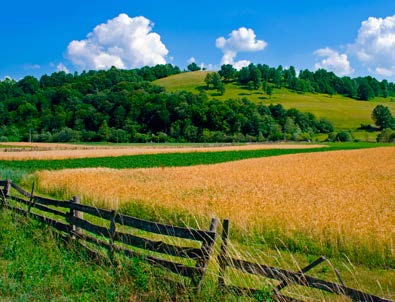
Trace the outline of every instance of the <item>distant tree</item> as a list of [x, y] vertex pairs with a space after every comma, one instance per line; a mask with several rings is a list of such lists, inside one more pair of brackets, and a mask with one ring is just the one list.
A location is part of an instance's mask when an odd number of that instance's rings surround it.
[[258, 89], [261, 83], [262, 79], [262, 75], [260, 70], [252, 64], [249, 65], [250, 73], [250, 81], [254, 82], [253, 83], [254, 89]]
[[363, 80], [359, 85], [357, 92], [358, 94], [358, 98], [361, 100], [369, 100], [374, 98], [375, 94], [372, 88], [366, 80]]
[[213, 80], [213, 73], [207, 73], [205, 78], [204, 80], [207, 86], [207, 90], [208, 89], [210, 88], [210, 84], [212, 84]]
[[388, 128], [395, 129], [395, 126], [394, 119], [388, 107], [381, 105], [377, 105], [373, 110], [372, 114], [372, 118], [376, 125], [380, 127], [380, 129], [384, 129]]
[[17, 87], [18, 86], [22, 89], [24, 93], [31, 94], [33, 94], [37, 92], [40, 86], [40, 84], [38, 80], [35, 77], [31, 76], [26, 76], [17, 83]]
[[103, 121], [99, 129], [98, 134], [101, 141], [109, 141], [109, 140], [111, 136], [111, 130], [108, 125], [106, 121], [107, 120], [103, 120]]
[[239, 83], [244, 85], [247, 84], [250, 80], [250, 69], [247, 67], [242, 67], [238, 74], [238, 81], [241, 82]]
[[223, 64], [218, 72], [220, 76], [225, 80], [223, 81], [229, 82], [233, 80], [236, 75], [237, 71], [233, 66], [234, 65], [228, 64]]
[[199, 71], [202, 69], [194, 62], [193, 62], [187, 66], [187, 69], [190, 71]]
[[271, 85], [267, 85], [266, 90], [266, 94], [269, 95], [270, 99], [273, 93], [273, 87]]
[[224, 94], [225, 90], [225, 85], [222, 81], [220, 82], [219, 82], [216, 88], [219, 94], [222, 95]]

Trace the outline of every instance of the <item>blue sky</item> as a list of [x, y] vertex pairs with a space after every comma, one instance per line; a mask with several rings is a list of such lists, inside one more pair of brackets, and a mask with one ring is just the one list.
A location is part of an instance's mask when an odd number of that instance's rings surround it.
[[[349, 75], [353, 77], [370, 74], [380, 79], [385, 78], [395, 82], [395, 1], [388, 0], [256, 1], [177, 1], [171, 0], [163, 1], [147, 0], [141, 1], [115, 0], [21, 1], [3, 1], [0, 13], [0, 80], [8, 76], [17, 79], [30, 74], [38, 77], [45, 73], [51, 73], [58, 70], [79, 71], [92, 68], [99, 69], [113, 65], [123, 68], [129, 68], [165, 62], [185, 68], [192, 60], [209, 68], [218, 68], [223, 62], [241, 66], [251, 62], [271, 65], [295, 66], [298, 70], [306, 68], [312, 70], [321, 67], [332, 70], [339, 75]], [[100, 24], [100, 31], [93, 31]], [[136, 19], [137, 15], [145, 18]], [[217, 42], [222, 37], [222, 43]]]

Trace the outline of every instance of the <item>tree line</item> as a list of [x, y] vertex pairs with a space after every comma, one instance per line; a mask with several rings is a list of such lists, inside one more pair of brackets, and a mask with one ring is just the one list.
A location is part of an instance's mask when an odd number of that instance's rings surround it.
[[163, 88], [152, 84], [153, 80], [181, 72], [179, 68], [169, 64], [130, 70], [121, 70], [114, 67], [108, 70], [94, 71], [70, 74], [63, 72], [57, 72], [50, 75], [43, 75], [39, 80], [32, 76], [27, 76], [18, 81], [7, 79], [0, 81], [0, 141], [51, 141], [66, 142], [70, 141], [153, 142], [226, 142], [241, 141], [309, 140], [315, 133], [328, 133], [333, 131], [332, 123], [324, 119], [318, 120], [312, 113], [304, 113], [294, 109], [285, 110], [280, 104], [267, 106], [250, 102], [246, 99], [230, 99], [223, 101], [210, 99], [203, 90], [198, 95], [183, 91], [168, 93]]
[[[313, 72], [306, 69], [300, 71], [298, 76], [294, 67], [284, 68], [281, 65], [276, 68], [263, 64], [256, 65], [252, 64], [237, 71], [231, 64], [222, 65], [218, 73], [213, 73], [206, 76], [206, 85], [212, 84], [213, 88], [217, 89], [220, 94], [224, 93], [225, 89], [218, 79], [221, 79], [223, 83], [235, 82], [245, 88], [253, 90], [261, 88], [271, 96], [273, 88], [287, 88], [300, 93], [310, 92], [311, 93], [322, 93], [331, 95], [340, 94], [354, 99], [363, 100], [370, 100], [376, 97], [395, 97], [395, 84], [386, 80], [379, 81], [371, 76], [353, 78], [347, 77], [338, 77], [333, 72], [329, 72], [324, 69], [319, 69]], [[191, 63], [187, 68], [192, 71], [200, 68], [195, 64], [193, 67]]]

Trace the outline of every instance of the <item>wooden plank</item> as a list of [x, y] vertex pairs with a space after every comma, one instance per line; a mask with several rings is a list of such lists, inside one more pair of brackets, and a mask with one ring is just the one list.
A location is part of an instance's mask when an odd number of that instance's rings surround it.
[[[42, 211], [43, 211], [64, 217], [66, 217], [66, 213], [50, 208], [39, 204], [32, 203], [31, 206]], [[29, 205], [29, 201], [25, 200], [21, 198], [12, 196], [13, 197], [9, 197], [9, 199], [14, 201], [28, 205]]]
[[17, 191], [24, 196], [29, 198], [31, 197], [30, 193], [24, 190], [20, 187], [14, 183], [12, 181], [10, 184], [12, 188], [13, 188]]
[[101, 218], [108, 220], [111, 220], [112, 211], [107, 210], [94, 207], [86, 205], [78, 204], [69, 202], [65, 206], [73, 210], [82, 212]]
[[[65, 201], [52, 199], [38, 196], [33, 196], [34, 203], [35, 202], [40, 204], [56, 206], [59, 207], [69, 207], [68, 205], [69, 201]], [[31, 198], [32, 196], [31, 194], [23, 189], [17, 185], [15, 183], [11, 182], [11, 186], [22, 195], [28, 198]]]
[[[69, 225], [40, 215], [34, 213], [30, 213], [30, 217], [38, 221], [46, 224], [60, 231], [67, 232], [71, 231]], [[11, 206], [12, 205], [6, 204], [4, 207], [20, 215], [24, 216], [28, 215], [26, 210]]]
[[99, 226], [85, 220], [78, 218], [74, 216], [67, 216], [66, 219], [69, 223], [90, 232], [100, 236], [105, 236], [103, 237], [110, 238], [109, 229], [101, 226]]
[[[234, 294], [238, 296], [246, 296], [255, 297], [259, 296], [260, 293], [264, 293], [262, 290], [250, 288], [236, 286], [228, 285], [224, 285], [222, 289], [224, 291]], [[299, 300], [294, 298], [282, 295], [277, 295], [272, 297], [273, 301], [284, 302], [304, 302], [303, 300]]]
[[180, 227], [168, 225], [140, 219], [120, 214], [116, 216], [116, 222], [125, 225], [139, 229], [145, 231], [158, 234], [193, 240], [207, 242], [211, 242], [215, 237], [216, 233], [214, 232], [200, 230], [189, 228]]
[[34, 213], [30, 213], [29, 216], [34, 219], [38, 221], [46, 224], [60, 231], [67, 232], [71, 231], [70, 230], [70, 226], [61, 222], [45, 217], [38, 215]]
[[111, 246], [110, 245], [108, 242], [104, 241], [92, 236], [85, 234], [77, 232], [72, 232], [72, 236], [73, 234], [76, 238], [84, 240], [84, 241], [92, 243], [104, 248], [108, 248], [107, 249]]
[[345, 295], [356, 301], [388, 302], [391, 301], [374, 295], [368, 294], [339, 284], [315, 278], [310, 276], [281, 269], [258, 264], [238, 259], [226, 257], [225, 260], [228, 265], [244, 272], [263, 276], [265, 277], [282, 281], [286, 280], [290, 284], [294, 284], [313, 288], [321, 290], [340, 295]]
[[4, 186], [8, 183], [7, 182], [6, 180], [0, 180], [0, 186]]
[[130, 234], [119, 232], [115, 232], [115, 240], [135, 247], [144, 249], [173, 256], [183, 257], [187, 258], [196, 259], [203, 256], [203, 251], [199, 248], [185, 247], [181, 247], [166, 243], [162, 241], [156, 241], [144, 238]]
[[4, 206], [5, 208], [10, 210], [14, 212], [23, 216], [26, 216], [27, 212], [26, 210], [21, 209], [17, 207], [12, 206], [8, 204], [5, 204]]
[[54, 206], [58, 207], [69, 208], [69, 201], [57, 200], [43, 197], [37, 196], [36, 196], [33, 197], [34, 201], [35, 202], [40, 204]]
[[200, 273], [201, 269], [194, 267], [187, 266], [182, 264], [162, 259], [157, 258], [152, 256], [144, 255], [135, 251], [130, 250], [117, 247], [117, 251], [123, 252], [127, 257], [136, 257], [146, 261], [151, 264], [162, 267], [176, 274], [186, 277], [193, 278], [195, 275]]
[[[303, 274], [307, 272], [324, 261], [326, 260], [326, 258], [322, 256], [309, 264], [305, 267], [298, 271], [298, 273], [303, 273]], [[277, 292], [284, 288], [288, 285], [288, 280], [283, 280], [280, 284], [276, 286], [275, 291]]]

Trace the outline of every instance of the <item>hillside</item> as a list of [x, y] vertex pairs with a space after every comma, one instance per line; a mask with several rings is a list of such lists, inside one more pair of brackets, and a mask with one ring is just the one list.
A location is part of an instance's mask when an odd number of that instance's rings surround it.
[[[295, 108], [305, 112], [311, 112], [319, 118], [323, 117], [333, 122], [334, 126], [336, 130], [351, 130], [355, 131], [361, 124], [373, 124], [371, 117], [372, 111], [379, 103], [389, 107], [392, 112], [395, 112], [395, 100], [390, 98], [376, 98], [370, 101], [360, 101], [339, 95], [316, 94], [308, 93], [302, 94], [296, 93], [284, 88], [280, 89], [274, 89], [271, 98], [263, 90], [251, 90], [243, 89], [232, 83], [226, 85], [225, 93], [220, 97], [215, 89], [207, 92], [209, 96], [221, 100], [232, 98], [241, 98], [245, 97], [254, 102], [262, 102], [265, 104], [274, 104], [281, 103], [286, 109]], [[195, 71], [174, 75], [154, 81], [155, 84], [165, 87], [167, 91], [185, 90], [191, 92], [198, 93], [200, 88], [205, 87], [204, 79], [208, 71]]]

